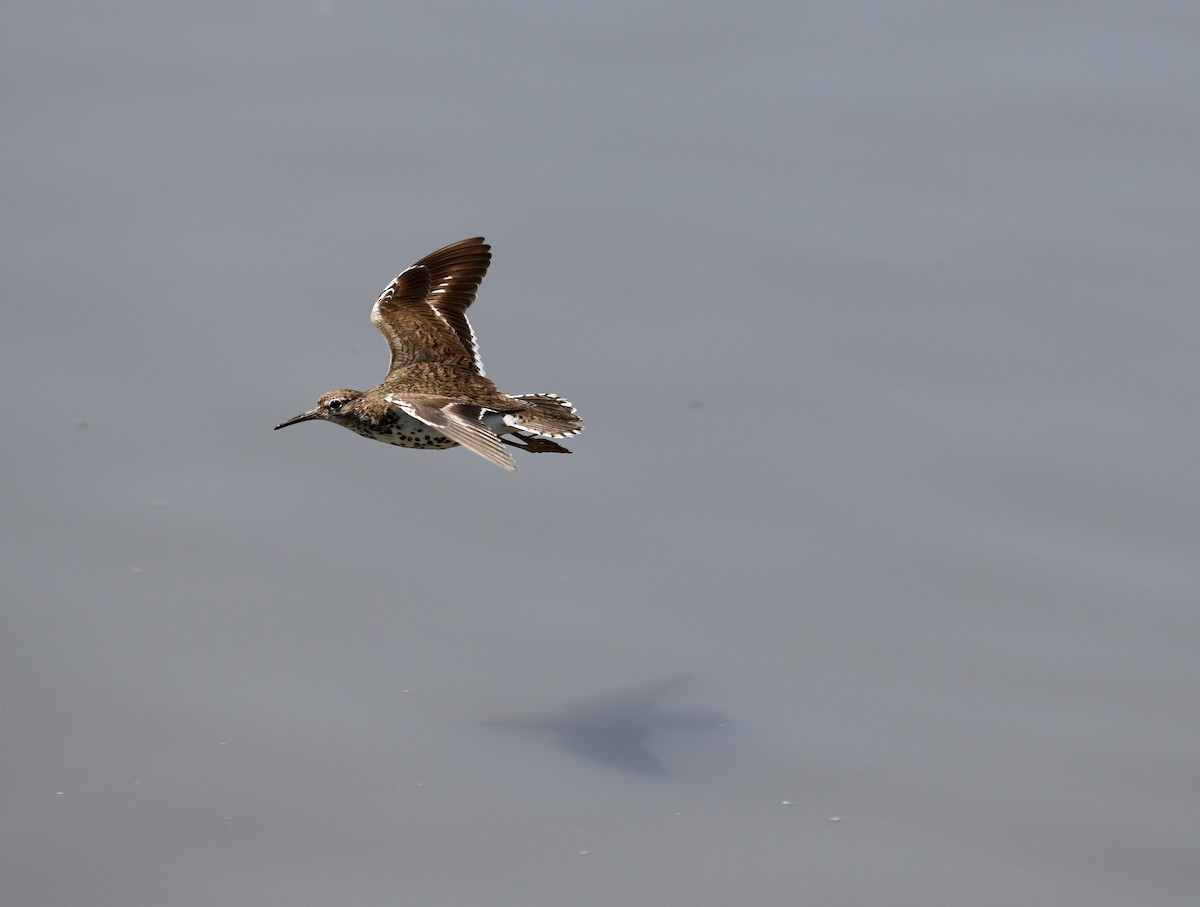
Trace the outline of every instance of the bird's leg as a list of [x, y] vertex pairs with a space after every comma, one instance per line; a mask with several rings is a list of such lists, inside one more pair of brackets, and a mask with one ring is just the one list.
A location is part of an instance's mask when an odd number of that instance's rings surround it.
[[518, 432], [514, 432], [515, 437], [519, 439], [521, 443], [502, 436], [500, 440], [504, 443], [534, 453], [544, 452], [571, 453], [568, 449], [548, 439], [523, 434]]

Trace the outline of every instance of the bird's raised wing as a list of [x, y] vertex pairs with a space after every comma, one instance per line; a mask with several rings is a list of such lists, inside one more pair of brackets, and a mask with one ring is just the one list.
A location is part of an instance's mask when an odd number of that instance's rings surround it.
[[483, 375], [476, 339], [466, 315], [490, 263], [490, 248], [480, 236], [447, 246], [432, 253], [401, 273], [378, 298], [372, 311], [372, 320], [388, 342], [392, 354], [390, 371], [418, 362], [440, 362]]

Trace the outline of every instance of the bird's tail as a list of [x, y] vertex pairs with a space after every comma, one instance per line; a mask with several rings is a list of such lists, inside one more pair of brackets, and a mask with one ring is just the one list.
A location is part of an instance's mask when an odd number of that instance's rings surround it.
[[525, 405], [521, 411], [510, 414], [509, 418], [514, 426], [545, 437], [559, 438], [572, 436], [582, 431], [584, 427], [572, 404], [568, 401], [552, 394], [530, 394], [515, 397]]

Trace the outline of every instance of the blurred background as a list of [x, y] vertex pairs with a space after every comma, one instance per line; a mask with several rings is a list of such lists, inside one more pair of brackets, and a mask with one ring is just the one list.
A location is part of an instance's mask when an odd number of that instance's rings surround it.
[[[797, 905], [1194, 905], [1200, 895], [1199, 423], [1200, 11], [1194, 3], [450, 3], [16, 0], [0, 13], [4, 116], [0, 364], [5, 408], [0, 526], [0, 877], [11, 905]], [[404, 267], [439, 246], [482, 233], [495, 255], [472, 315], [489, 375], [508, 393], [555, 392], [575, 402], [588, 426], [569, 456], [522, 456], [511, 475], [466, 452], [406, 452], [320, 423], [271, 432], [331, 387], [369, 387], [384, 376], [388, 351], [368, 319], [375, 296]]]

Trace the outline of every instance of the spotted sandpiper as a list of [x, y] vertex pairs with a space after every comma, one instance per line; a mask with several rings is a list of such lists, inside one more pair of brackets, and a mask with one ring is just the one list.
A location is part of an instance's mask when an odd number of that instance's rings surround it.
[[385, 380], [369, 390], [338, 389], [322, 394], [314, 408], [277, 425], [276, 429], [319, 418], [343, 426], [368, 438], [408, 448], [443, 449], [461, 445], [510, 471], [516, 467], [505, 445], [533, 452], [571, 452], [551, 439], [573, 436], [584, 428], [571, 403], [553, 394], [506, 395], [485, 377], [474, 332], [465, 316], [491, 261], [490, 248], [480, 236], [438, 249], [401, 273], [379, 296], [370, 316], [391, 347], [391, 365]]

